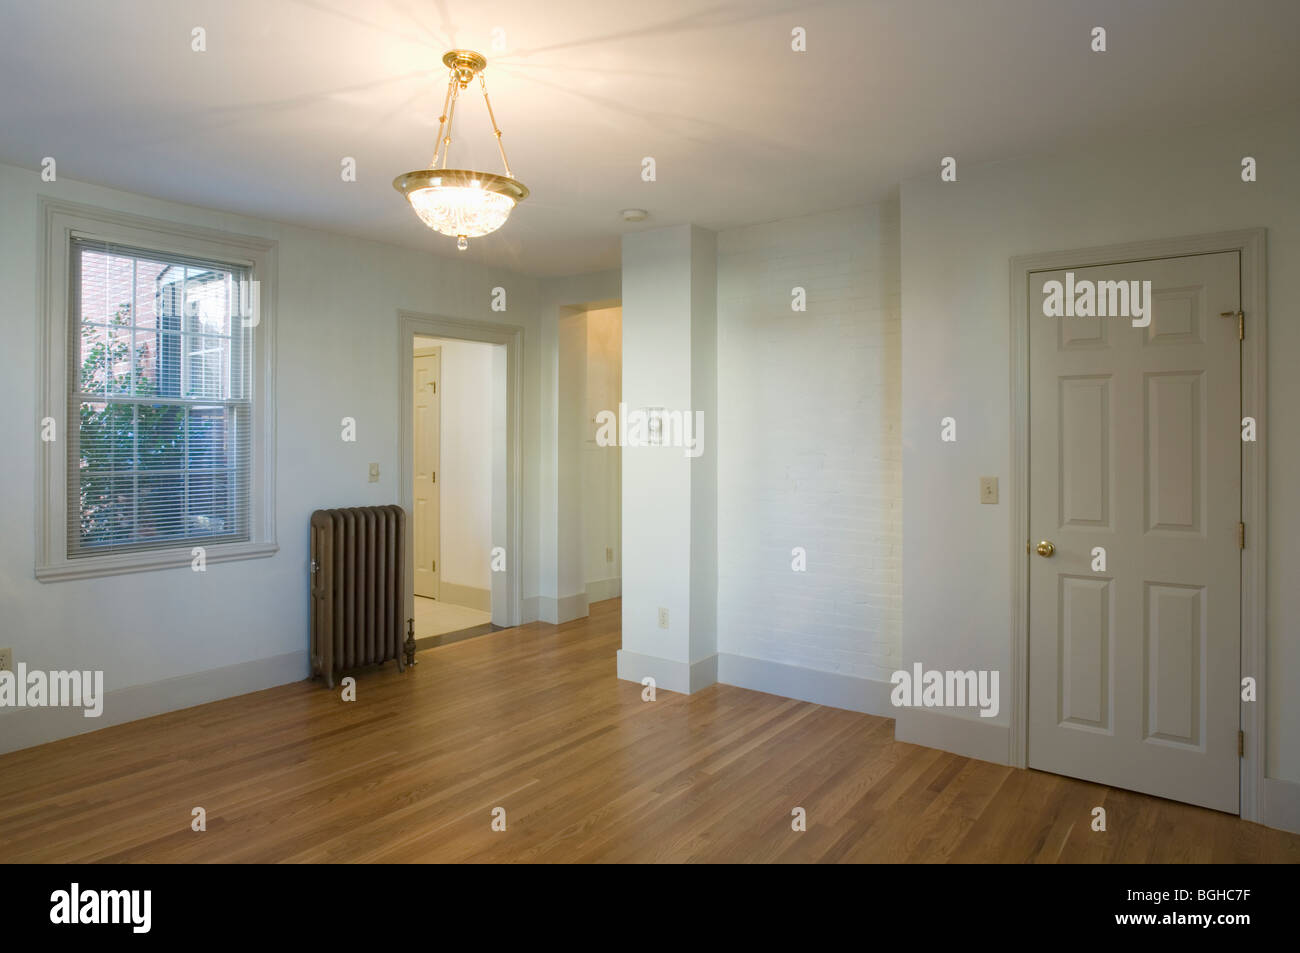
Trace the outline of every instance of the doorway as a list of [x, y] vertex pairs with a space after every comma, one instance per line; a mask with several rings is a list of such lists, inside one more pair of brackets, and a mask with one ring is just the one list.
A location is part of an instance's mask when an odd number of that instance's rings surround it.
[[411, 514], [414, 560], [415, 631], [417, 642], [435, 637], [492, 631], [492, 566], [504, 564], [504, 554], [493, 559], [493, 518], [494, 486], [504, 487], [505, 448], [504, 444], [505, 346], [482, 342], [419, 336], [415, 337], [412, 370], [413, 449]]
[[621, 597], [621, 448], [599, 440], [601, 413], [611, 413], [617, 416], [622, 397], [622, 306], [615, 305], [607, 307], [588, 307], [581, 320], [584, 361], [581, 375], [585, 383], [581, 481], [583, 503], [581, 517], [584, 582], [588, 604]]
[[414, 545], [414, 590], [417, 601], [417, 625], [421, 599], [438, 600], [440, 595], [439, 576], [440, 536], [440, 487], [437, 481], [441, 451], [441, 395], [439, 387], [442, 348], [428, 343], [431, 339], [417, 338], [414, 360], [413, 406], [414, 410], [414, 494], [411, 514]]
[[[1262, 554], [1244, 548], [1244, 526], [1262, 520], [1261, 472], [1243, 435], [1243, 417], [1264, 412], [1253, 399], [1261, 355], [1246, 348], [1240, 329], [1257, 293], [1258, 250], [1244, 233], [1240, 242], [1199, 239], [1149, 244], [1130, 256], [1114, 249], [1017, 260], [1013, 265], [1013, 294], [1021, 321], [1016, 340], [1023, 363], [1013, 390], [1017, 413], [1016, 522], [1025, 550], [1018, 565], [1016, 711], [1013, 717], [1013, 764], [1019, 737], [1021, 765], [1235, 813], [1254, 809], [1248, 781], [1261, 758], [1245, 753], [1247, 719], [1262, 733], [1262, 722], [1242, 699], [1242, 673], [1262, 671]], [[1081, 316], [1064, 315], [1045, 304], [1062, 289], [1079, 295]], [[1119, 290], [1140, 296], [1124, 306]], [[1262, 337], [1262, 313], [1251, 326]]]
[[523, 331], [510, 326], [474, 323], [401, 312], [399, 338], [402, 474], [402, 502], [410, 519], [407, 569], [408, 617], [414, 620], [417, 645], [423, 648], [519, 624], [520, 607], [518, 560], [521, 553], [519, 481], [521, 415], [519, 405]]
[[622, 597], [622, 461], [618, 427], [606, 423], [627, 418], [622, 408], [622, 308], [617, 298], [596, 301], [561, 305], [557, 308], [555, 383], [556, 506], [548, 526], [555, 534], [543, 544], [556, 550], [552, 573], [543, 574], [538, 620], [556, 625], [587, 616], [592, 604]]

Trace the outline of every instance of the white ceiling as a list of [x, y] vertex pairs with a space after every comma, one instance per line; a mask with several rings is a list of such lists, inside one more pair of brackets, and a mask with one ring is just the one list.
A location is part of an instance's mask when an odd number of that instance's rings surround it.
[[[532, 0], [457, 2], [449, 0], [64, 0], [0, 0], [0, 160], [37, 169], [43, 156], [57, 157], [59, 174], [174, 200], [373, 238], [456, 257], [453, 242], [425, 230], [389, 183], [396, 174], [425, 165], [431, 157], [447, 74], [439, 58], [451, 46], [475, 48], [489, 57], [488, 86], [515, 174], [533, 190], [502, 231], [474, 242], [464, 256], [536, 275], [570, 274], [618, 266], [620, 235], [626, 230], [693, 222], [713, 230], [876, 201], [907, 177], [934, 171], [945, 154], [969, 164], [1041, 152], [1274, 108], [1300, 97], [1300, 2], [1293, 0], [893, 0], [793, 3], [774, 0]], [[499, 170], [480, 96], [463, 101], [450, 164]], [[628, 206], [650, 210], [646, 224], [625, 226], [617, 213]], [[360, 181], [344, 184], [339, 174], [342, 156], [356, 157]], [[1108, 53], [1089, 51], [1090, 30], [1108, 29]], [[207, 53], [190, 51], [191, 28], [207, 29]], [[806, 28], [808, 53], [790, 51], [792, 28]], [[657, 159], [657, 182], [641, 181], [641, 158]], [[491, 50], [496, 26], [505, 30], [505, 50]]]

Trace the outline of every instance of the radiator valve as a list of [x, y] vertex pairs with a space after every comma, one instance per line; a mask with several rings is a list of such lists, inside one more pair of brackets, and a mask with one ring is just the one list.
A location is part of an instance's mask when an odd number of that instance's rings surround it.
[[404, 650], [406, 657], [406, 664], [413, 667], [416, 663], [415, 655], [416, 653], [416, 646], [413, 626], [414, 622], [413, 618], [408, 618], [407, 623], [407, 636], [404, 646]]

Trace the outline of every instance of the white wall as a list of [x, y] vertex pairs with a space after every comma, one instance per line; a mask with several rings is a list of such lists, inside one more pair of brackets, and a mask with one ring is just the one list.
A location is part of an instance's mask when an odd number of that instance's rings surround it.
[[588, 595], [597, 598], [611, 598], [619, 594], [621, 540], [620, 535], [620, 448], [616, 446], [601, 447], [596, 441], [596, 417], [603, 410], [617, 411], [621, 399], [622, 341], [621, 307], [593, 309], [586, 313], [585, 412], [582, 423], [582, 490], [583, 564]]
[[[0, 482], [0, 645], [13, 647], [16, 660], [41, 669], [103, 669], [108, 691], [149, 685], [131, 695], [134, 714], [178, 707], [307, 675], [308, 518], [315, 508], [392, 503], [399, 499], [397, 309], [525, 326], [523, 572], [524, 605], [535, 607], [538, 577], [538, 418], [537, 281], [421, 252], [176, 204], [67, 180], [43, 184], [37, 173], [0, 164], [0, 323], [5, 343], [0, 363], [0, 443], [5, 455]], [[36, 406], [38, 194], [178, 222], [279, 240], [277, 463], [277, 518], [280, 552], [272, 558], [212, 565], [202, 575], [185, 569], [42, 584], [33, 579], [36, 448], [41, 408]], [[101, 726], [114, 718], [112, 694], [100, 722], [76, 717], [74, 726], [43, 717], [49, 709], [0, 713], [0, 747], [16, 747], [54, 735]], [[490, 310], [493, 286], [507, 287], [510, 310], [506, 316]], [[346, 415], [357, 419], [357, 442], [341, 442], [339, 421]], [[381, 463], [381, 482], [366, 482], [371, 460]]]
[[[416, 340], [416, 347], [437, 346], [441, 348], [439, 481], [440, 555], [441, 583], [487, 591], [491, 588], [490, 552], [492, 543], [492, 496], [494, 460], [504, 466], [504, 449], [494, 446], [493, 414], [494, 402], [503, 399], [494, 393], [493, 352], [505, 346], [455, 340], [423, 337]], [[455, 602], [453, 591], [442, 595], [443, 600]]]
[[[1015, 255], [1260, 226], [1268, 227], [1269, 391], [1271, 423], [1259, 446], [1268, 456], [1268, 776], [1300, 781], [1300, 641], [1295, 637], [1300, 605], [1300, 494], [1295, 493], [1300, 453], [1300, 377], [1294, 370], [1300, 343], [1300, 111], [1291, 111], [1171, 134], [1150, 132], [1060, 156], [960, 167], [957, 183], [939, 183], [937, 173], [902, 186], [903, 440], [905, 495], [903, 658], [937, 668], [1009, 670], [1011, 647], [1011, 556], [1014, 546], [1007, 498], [996, 507], [977, 503], [977, 476], [1010, 474], [1013, 453], [1009, 381], [1009, 259]], [[952, 748], [978, 744], [969, 725], [924, 732], [925, 742]], [[950, 415], [958, 419], [958, 442], [940, 443], [939, 420]], [[1240, 180], [1241, 157], [1258, 159], [1259, 182], [1247, 185]], [[1000, 715], [978, 733], [1007, 732], [1008, 699], [1004, 697]]]
[[[704, 411], [703, 454], [692, 459], [679, 446], [625, 446], [622, 455], [622, 522], [623, 556], [622, 647], [618, 657], [618, 676], [637, 681], [648, 676], [668, 690], [690, 691], [716, 680], [716, 571], [709, 571], [716, 558], [716, 534], [710, 525], [716, 514], [716, 438], [711, 430], [716, 417], [716, 235], [693, 226], [677, 226], [623, 235], [622, 309], [623, 327], [623, 396], [630, 410]], [[668, 627], [659, 627], [659, 610], [668, 611]]]
[[[746, 664], [742, 672], [769, 676], [752, 687], [879, 711], [880, 688], [823, 678], [818, 673], [885, 682], [898, 663], [901, 626], [901, 552], [900, 341], [897, 204], [891, 203], [719, 232], [718, 239], [718, 652], [805, 671]], [[807, 572], [792, 571], [793, 548], [807, 550]], [[807, 311], [792, 311], [792, 288], [806, 289]]]
[[[690, 459], [690, 583], [689, 658], [692, 664], [692, 688], [716, 680], [718, 559], [717, 532], [719, 444], [716, 429], [718, 418], [717, 234], [692, 226], [690, 238], [690, 305], [689, 346], [690, 401], [681, 408], [690, 411], [698, 454]], [[711, 658], [715, 659], [705, 667], [701, 662]]]

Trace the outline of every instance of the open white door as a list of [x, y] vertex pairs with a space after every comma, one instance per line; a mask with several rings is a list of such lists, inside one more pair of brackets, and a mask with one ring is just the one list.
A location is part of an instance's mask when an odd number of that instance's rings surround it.
[[439, 549], [440, 529], [439, 490], [437, 483], [440, 448], [440, 396], [439, 392], [441, 347], [416, 348], [414, 360], [413, 388], [414, 458], [413, 488], [414, 593], [418, 595], [438, 600], [440, 593]]
[[1029, 288], [1030, 472], [1029, 523], [1032, 548], [1029, 584], [1029, 767], [1237, 813], [1241, 777], [1238, 753], [1240, 670], [1241, 369], [1237, 319], [1240, 297], [1238, 252], [1230, 252], [1075, 269], [1073, 282], [1152, 281], [1151, 326], [1135, 327], [1127, 317], [1045, 317], [1042, 308], [1046, 281], [1066, 281], [1065, 272], [1033, 273]]

